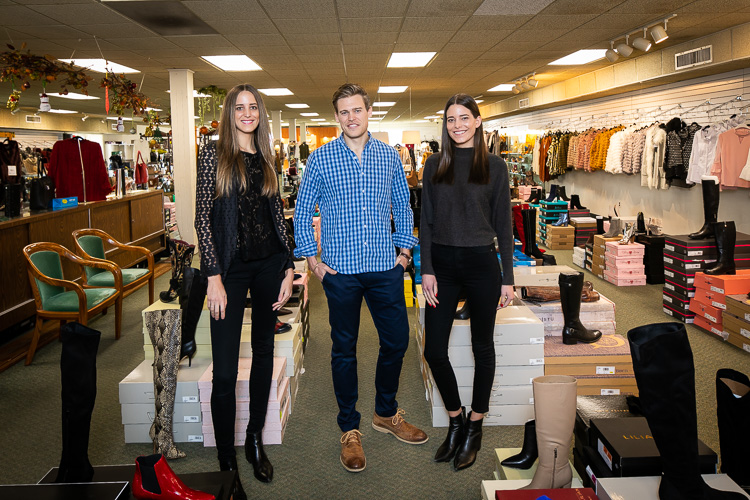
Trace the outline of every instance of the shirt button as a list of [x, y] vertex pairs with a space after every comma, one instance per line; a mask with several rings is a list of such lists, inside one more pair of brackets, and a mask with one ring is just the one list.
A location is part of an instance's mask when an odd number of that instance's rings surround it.
[[364, 245], [367, 245], [367, 243], [365, 240]]
[[363, 207], [363, 211], [366, 211], [366, 207]]

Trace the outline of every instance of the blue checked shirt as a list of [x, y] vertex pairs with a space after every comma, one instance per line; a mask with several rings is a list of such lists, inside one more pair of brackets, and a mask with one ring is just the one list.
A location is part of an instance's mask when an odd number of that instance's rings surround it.
[[[315, 150], [308, 159], [302, 180], [295, 210], [294, 223], [296, 248], [294, 252], [296, 257], [316, 256], [317, 250], [312, 223], [315, 206], [319, 205], [321, 220], [321, 260], [336, 271], [346, 274], [384, 271], [394, 267], [396, 256], [394, 247], [411, 249], [419, 240], [413, 236], [413, 214], [409, 204], [409, 192], [401, 161], [395, 149], [371, 136], [368, 131], [369, 139], [364, 147], [361, 164], [354, 152], [347, 146], [342, 136]], [[391, 232], [391, 213], [395, 222], [396, 232]]]

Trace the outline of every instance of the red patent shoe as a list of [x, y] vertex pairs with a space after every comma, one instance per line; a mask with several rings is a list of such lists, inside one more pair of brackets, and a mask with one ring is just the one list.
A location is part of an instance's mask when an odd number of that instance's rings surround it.
[[141, 456], [136, 459], [136, 470], [132, 485], [132, 494], [137, 500], [216, 500], [214, 495], [189, 488], [172, 471], [163, 455], [156, 454], [148, 456]]

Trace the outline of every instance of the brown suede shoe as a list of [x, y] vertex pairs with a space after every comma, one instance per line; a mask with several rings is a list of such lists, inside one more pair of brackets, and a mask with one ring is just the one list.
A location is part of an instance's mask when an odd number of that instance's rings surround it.
[[366, 460], [361, 442], [361, 434], [359, 430], [354, 429], [342, 434], [340, 441], [342, 445], [341, 450], [340, 460], [345, 469], [350, 472], [360, 472], [366, 468]]
[[405, 421], [402, 415], [406, 412], [399, 408], [396, 414], [391, 417], [381, 417], [376, 414], [373, 415], [372, 427], [377, 431], [394, 435], [399, 440], [408, 444], [422, 444], [428, 441], [428, 436], [421, 430]]

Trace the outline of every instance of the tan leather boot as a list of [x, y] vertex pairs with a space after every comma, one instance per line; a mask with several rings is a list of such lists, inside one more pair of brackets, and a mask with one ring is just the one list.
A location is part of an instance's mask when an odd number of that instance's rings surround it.
[[569, 488], [572, 480], [572, 472], [568, 459], [573, 432], [576, 413], [576, 379], [570, 376], [560, 375], [533, 378], [533, 387], [537, 441], [539, 460], [538, 467], [530, 484], [522, 489], [538, 489]]

